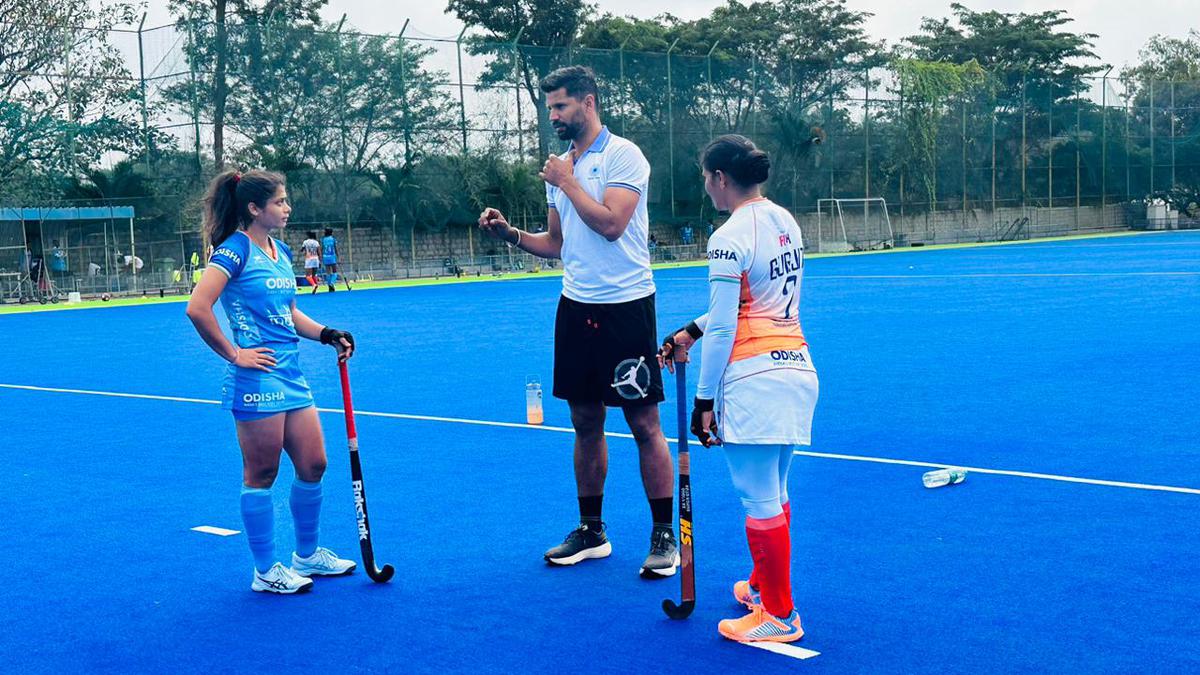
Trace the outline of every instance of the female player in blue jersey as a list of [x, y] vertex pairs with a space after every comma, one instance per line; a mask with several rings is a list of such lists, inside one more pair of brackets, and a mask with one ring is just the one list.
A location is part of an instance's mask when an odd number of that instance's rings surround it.
[[[353, 571], [355, 562], [340, 559], [328, 549], [317, 546], [319, 515], [322, 498], [321, 480], [327, 463], [320, 423], [309, 387], [299, 367], [298, 344], [300, 336], [335, 346], [340, 361], [351, 357], [355, 344], [351, 334], [321, 325], [296, 308], [291, 252], [284, 243], [269, 236], [269, 230], [285, 227], [291, 210], [283, 175], [264, 171], [226, 172], [213, 179], [205, 199], [204, 229], [207, 240], [216, 249], [188, 304], [187, 315], [210, 348], [229, 363], [222, 390], [222, 406], [232, 411], [243, 458], [242, 516], [255, 567], [251, 590], [287, 594], [311, 590], [313, 575], [340, 575]], [[295, 525], [296, 545], [289, 568], [275, 559], [271, 488], [279, 469], [281, 449], [287, 452], [296, 470], [289, 502]], [[223, 335], [212, 308], [219, 297], [234, 335], [232, 342]]]

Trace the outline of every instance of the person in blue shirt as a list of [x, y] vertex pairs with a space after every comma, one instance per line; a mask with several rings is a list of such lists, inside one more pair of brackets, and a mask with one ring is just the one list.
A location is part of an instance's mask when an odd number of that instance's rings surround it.
[[[356, 563], [338, 558], [331, 550], [317, 545], [322, 490], [321, 481], [327, 462], [321, 427], [310, 389], [300, 368], [298, 343], [301, 336], [336, 347], [339, 361], [351, 357], [355, 345], [351, 334], [318, 323], [296, 308], [291, 252], [284, 243], [268, 235], [270, 230], [285, 227], [291, 211], [283, 175], [266, 171], [224, 172], [212, 180], [205, 198], [204, 234], [215, 250], [188, 303], [187, 314], [202, 338], [214, 352], [229, 362], [222, 389], [222, 408], [232, 411], [243, 458], [242, 516], [255, 567], [251, 588], [255, 591], [289, 594], [312, 589], [310, 576], [348, 574]], [[279, 469], [281, 450], [288, 453], [296, 472], [290, 495], [290, 507], [295, 524], [296, 546], [289, 567], [275, 560], [272, 496], [270, 491]], [[223, 335], [212, 307], [220, 298], [233, 338]]]
[[[339, 278], [337, 263], [338, 265], [338, 260], [337, 241], [333, 234], [332, 228], [325, 228], [323, 238], [321, 239], [322, 257], [322, 262], [326, 269], [326, 281], [330, 292], [336, 291], [336, 283]], [[345, 285], [347, 290], [351, 290], [348, 280], [343, 277], [342, 280]]]

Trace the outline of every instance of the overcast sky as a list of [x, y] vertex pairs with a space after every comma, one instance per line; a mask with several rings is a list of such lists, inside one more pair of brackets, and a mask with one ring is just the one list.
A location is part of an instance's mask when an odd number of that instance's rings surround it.
[[[1133, 2], [1110, 0], [1057, 0], [1054, 5], [1064, 8], [1075, 21], [1072, 25], [1078, 31], [1096, 33], [1096, 52], [1104, 62], [1119, 68], [1136, 60], [1138, 51], [1154, 33], [1184, 38], [1190, 28], [1200, 28], [1200, 4], [1195, 0], [1140, 0]], [[412, 19], [407, 34], [426, 37], [454, 37], [463, 27], [453, 16], [446, 14], [444, 0], [409, 0], [387, 5], [376, 0], [331, 0], [323, 14], [333, 22], [346, 13], [348, 25], [369, 33], [397, 33], [407, 19]], [[851, 9], [874, 13], [867, 23], [867, 31], [872, 37], [894, 43], [918, 30], [922, 16], [943, 17], [950, 13], [950, 0], [848, 0]], [[713, 7], [724, 4], [724, 0], [598, 0], [598, 11], [649, 18], [668, 10], [681, 18], [692, 19], [706, 15]], [[1048, 4], [1043, 0], [961, 0], [963, 4], [977, 11], [1032, 12], [1042, 11]], [[160, 3], [154, 3], [147, 20], [148, 27], [169, 23], [169, 16]]]

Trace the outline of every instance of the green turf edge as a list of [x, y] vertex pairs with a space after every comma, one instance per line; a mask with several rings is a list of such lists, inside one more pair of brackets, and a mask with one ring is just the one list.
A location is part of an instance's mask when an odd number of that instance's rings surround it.
[[[807, 259], [902, 253], [982, 247], [1007, 246], [1053, 242], [1159, 234], [1159, 231], [1118, 231], [1001, 242], [980, 242], [930, 245], [917, 247], [903, 247], [877, 251], [805, 254]], [[476, 276], [423, 278], [360, 282], [353, 285], [354, 291], [464, 283], [472, 283], [562, 276], [562, 269]], [[54, 304], [0, 305], [0, 315], [55, 311], [135, 306], [187, 302], [189, 295], [168, 295], [161, 298], [154, 296], [117, 298], [109, 301], [91, 300], [71, 305], [63, 303]], [[653, 264], [653, 269], [669, 269], [699, 267], [707, 265], [706, 259], [685, 262]], [[306, 291], [300, 287], [297, 295], [303, 295]]]

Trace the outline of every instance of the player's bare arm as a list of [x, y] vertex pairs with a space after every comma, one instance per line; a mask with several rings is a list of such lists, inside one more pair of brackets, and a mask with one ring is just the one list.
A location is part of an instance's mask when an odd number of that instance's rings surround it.
[[605, 190], [603, 202], [596, 201], [583, 189], [573, 173], [574, 159], [574, 150], [566, 159], [553, 155], [546, 161], [539, 176], [548, 183], [560, 189], [567, 196], [586, 225], [609, 241], [615, 241], [623, 235], [632, 218], [640, 198], [639, 194], [631, 190], [618, 187], [611, 187]]
[[532, 233], [520, 230], [512, 226], [498, 209], [487, 207], [480, 215], [478, 222], [480, 229], [492, 237], [503, 241], [515, 247], [542, 258], [561, 258], [562, 238], [560, 219], [557, 212], [554, 208], [549, 209], [546, 232]]

